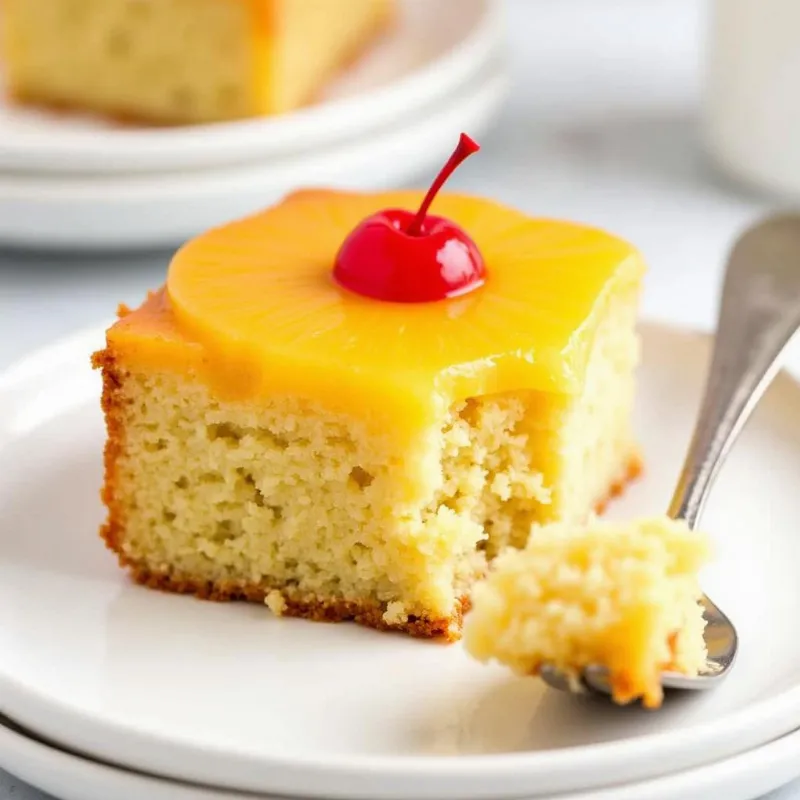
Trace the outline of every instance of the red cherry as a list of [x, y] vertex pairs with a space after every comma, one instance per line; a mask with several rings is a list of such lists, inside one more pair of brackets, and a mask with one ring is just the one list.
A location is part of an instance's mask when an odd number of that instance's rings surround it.
[[443, 184], [458, 165], [479, 148], [478, 144], [462, 133], [457, 147], [434, 181], [416, 213], [400, 209], [385, 209], [363, 220], [346, 238], [337, 255], [333, 272], [335, 280], [346, 289], [368, 297], [391, 302], [430, 302], [461, 295], [482, 285], [485, 279], [485, 269], [482, 257], [476, 245], [463, 229], [445, 218], [427, 215], [428, 209]]

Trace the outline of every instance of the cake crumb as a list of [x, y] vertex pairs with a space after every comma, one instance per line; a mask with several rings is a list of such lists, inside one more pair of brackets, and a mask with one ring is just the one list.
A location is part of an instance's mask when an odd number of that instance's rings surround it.
[[390, 625], [401, 625], [407, 622], [408, 616], [405, 606], [401, 601], [393, 601], [388, 604], [383, 616], [383, 620]]
[[265, 603], [275, 616], [282, 616], [287, 607], [286, 601], [281, 592], [277, 590], [271, 590], [266, 596], [264, 600]]
[[545, 663], [560, 669], [568, 678], [575, 678], [587, 665], [599, 664], [607, 667], [614, 701], [624, 704], [640, 698], [646, 707], [657, 708], [662, 704], [661, 672], [667, 670], [694, 676], [705, 668], [707, 655], [704, 637], [705, 624], [698, 573], [710, 556], [710, 539], [688, 528], [685, 522], [654, 516], [626, 523], [605, 523], [592, 519], [586, 525], [552, 524], [536, 530], [523, 550], [507, 550], [493, 562], [487, 578], [473, 588], [473, 610], [464, 632], [467, 651], [480, 661], [496, 661], [523, 675], [536, 675]]

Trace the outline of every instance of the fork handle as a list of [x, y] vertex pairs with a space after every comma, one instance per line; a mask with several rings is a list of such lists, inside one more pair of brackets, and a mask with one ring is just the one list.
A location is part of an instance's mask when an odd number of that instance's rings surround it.
[[731, 251], [723, 284], [711, 364], [694, 432], [668, 512], [672, 517], [684, 519], [692, 529], [696, 526], [713, 482], [725, 458], [757, 403], [778, 371], [781, 354], [800, 324], [800, 214], [771, 217], [752, 228], [739, 239]]

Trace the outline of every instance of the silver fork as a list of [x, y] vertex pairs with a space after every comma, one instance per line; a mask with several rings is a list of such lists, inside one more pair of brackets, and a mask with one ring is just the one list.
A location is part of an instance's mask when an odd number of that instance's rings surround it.
[[[693, 530], [697, 525], [711, 487], [725, 458], [757, 403], [778, 371], [782, 352], [800, 325], [800, 215], [781, 215], [767, 218], [744, 232], [731, 250], [723, 283], [716, 336], [704, 394], [695, 428], [668, 512], [671, 517], [685, 520]], [[665, 689], [700, 690], [715, 687], [730, 671], [737, 653], [738, 637], [733, 622], [705, 595], [702, 599], [707, 626], [705, 636], [708, 653], [707, 668], [698, 676], [688, 676], [673, 672], [662, 672], [661, 681]], [[588, 665], [577, 679], [569, 677], [550, 665], [544, 665], [540, 675], [551, 687], [569, 691], [586, 691], [611, 694], [606, 668], [600, 665]]]

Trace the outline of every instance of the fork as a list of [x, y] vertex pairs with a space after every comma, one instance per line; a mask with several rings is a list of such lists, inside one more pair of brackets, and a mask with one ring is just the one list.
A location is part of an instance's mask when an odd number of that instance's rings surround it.
[[[766, 218], [745, 231], [735, 243], [729, 256], [724, 278], [711, 363], [695, 428], [668, 512], [671, 517], [685, 520], [691, 529], [696, 528], [712, 485], [726, 457], [753, 410], [779, 370], [781, 354], [800, 325], [800, 215], [786, 214]], [[660, 675], [664, 689], [703, 690], [717, 686], [730, 672], [737, 654], [738, 636], [732, 621], [706, 595], [701, 600], [707, 625], [704, 636], [708, 652], [706, 668], [694, 677], [667, 670]], [[543, 665], [540, 674], [547, 684], [556, 689], [611, 694], [606, 667], [598, 664], [585, 667], [578, 677], [567, 675], [551, 665]]]

